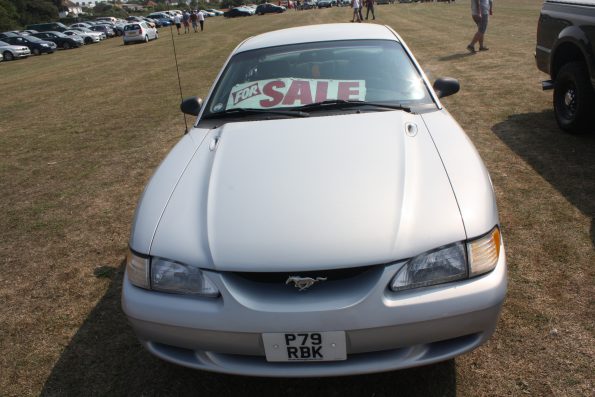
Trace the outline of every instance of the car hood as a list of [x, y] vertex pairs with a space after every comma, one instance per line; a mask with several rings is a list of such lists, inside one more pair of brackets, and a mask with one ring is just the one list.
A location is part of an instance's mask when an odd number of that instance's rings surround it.
[[[231, 122], [210, 131], [194, 129], [190, 134], [202, 141], [181, 173], [161, 215], [151, 243], [150, 254], [213, 269], [235, 271], [284, 271], [329, 269], [387, 263], [411, 257], [430, 249], [465, 239], [465, 232], [457, 203], [438, 152], [420, 117], [400, 111], [388, 111], [333, 116], [246, 122]], [[151, 194], [146, 192], [138, 207], [151, 208]], [[133, 229], [132, 248], [138, 242]], [[142, 208], [137, 213], [137, 219], [144, 217]], [[164, 176], [154, 176], [155, 183]], [[154, 185], [147, 190], [159, 191]]]

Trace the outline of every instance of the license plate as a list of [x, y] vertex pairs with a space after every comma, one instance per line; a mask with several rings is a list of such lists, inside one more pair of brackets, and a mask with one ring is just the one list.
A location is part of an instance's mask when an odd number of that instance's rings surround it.
[[330, 332], [310, 332], [288, 333], [263, 333], [262, 335], [265, 351], [267, 361], [272, 362], [313, 361], [333, 361], [346, 360], [346, 340], [344, 331], [332, 331]]

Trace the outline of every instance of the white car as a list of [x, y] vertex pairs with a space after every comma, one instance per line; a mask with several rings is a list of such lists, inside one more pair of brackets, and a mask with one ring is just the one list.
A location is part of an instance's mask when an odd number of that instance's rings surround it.
[[71, 30], [78, 31], [84, 33], [88, 35], [96, 36], [101, 40], [105, 40], [107, 37], [105, 33], [104, 32], [94, 31], [88, 28], [82, 27], [76, 27], [69, 29]]
[[224, 14], [224, 12], [219, 10], [211, 9], [207, 9], [206, 11], [210, 12], [214, 14], [216, 15], [214, 16], [223, 16]]
[[489, 339], [496, 327], [507, 289], [506, 260], [495, 197], [489, 174], [472, 142], [438, 99], [458, 92], [459, 81], [440, 77], [432, 86], [402, 39], [390, 27], [373, 24], [330, 24], [280, 30], [245, 39], [231, 54], [204, 102], [192, 97], [182, 102], [181, 111], [198, 117], [192, 128], [176, 145], [151, 178], [137, 206], [132, 228], [122, 294], [122, 307], [143, 345], [153, 354], [174, 363], [202, 370], [267, 377], [318, 377], [369, 373], [430, 364], [471, 351]]
[[31, 55], [31, 51], [28, 47], [19, 45], [12, 45], [3, 41], [0, 41], [0, 54], [2, 54], [4, 60], [7, 61], [23, 58], [25, 58]]
[[75, 28], [90, 28], [94, 25], [88, 23], [80, 22], [78, 23], [76, 23], [69, 26], [70, 29]]
[[158, 33], [157, 29], [151, 26], [145, 21], [142, 22], [130, 23], [124, 26], [124, 30], [123, 41], [125, 45], [129, 44], [133, 42], [146, 42], [158, 39]]
[[76, 30], [69, 30], [62, 32], [66, 35], [71, 36], [78, 36], [82, 38], [83, 38], [85, 44], [88, 44], [97, 43], [101, 41], [101, 39], [100, 35], [96, 35], [88, 34], [88, 33]]

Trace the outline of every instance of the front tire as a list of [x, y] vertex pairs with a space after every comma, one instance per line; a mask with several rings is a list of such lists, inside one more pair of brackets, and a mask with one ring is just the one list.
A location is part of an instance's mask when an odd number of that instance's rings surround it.
[[68, 50], [66, 49], [70, 49], [70, 44], [67, 42], [66, 41], [63, 45], [63, 49]]
[[6, 61], [10, 61], [14, 60], [14, 55], [9, 51], [5, 51], [3, 54], [3, 59]]
[[149, 41], [148, 37], [146, 34], [144, 39], [145, 43], [148, 43]]
[[562, 66], [555, 80], [553, 100], [555, 114], [557, 123], [562, 130], [572, 133], [583, 133], [593, 129], [593, 109], [595, 109], [595, 94], [591, 85], [585, 64], [581, 62], [571, 62]]
[[38, 48], [34, 48], [32, 51], [33, 54], [36, 55], [40, 55], [41, 53], [39, 49]]

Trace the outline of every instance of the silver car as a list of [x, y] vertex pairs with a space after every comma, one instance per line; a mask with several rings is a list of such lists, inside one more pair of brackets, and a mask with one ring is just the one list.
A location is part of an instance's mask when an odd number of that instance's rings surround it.
[[157, 357], [186, 367], [242, 375], [291, 377], [330, 376], [379, 372], [444, 361], [478, 347], [494, 333], [507, 287], [505, 255], [493, 189], [488, 172], [467, 135], [444, 108], [438, 98], [457, 93], [460, 84], [455, 79], [441, 78], [431, 85], [402, 39], [390, 27], [368, 24], [332, 24], [286, 29], [246, 39], [232, 52], [204, 102], [194, 97], [182, 101], [182, 111], [197, 116], [197, 121], [159, 166], [139, 201], [132, 228], [122, 295], [122, 307], [142, 344]]
[[140, 22], [130, 23], [124, 26], [123, 31], [123, 43], [126, 45], [133, 42], [147, 42], [150, 40], [158, 40], [158, 32], [156, 28], [152, 26], [151, 27], [147, 21]]
[[31, 51], [28, 47], [20, 45], [12, 45], [3, 41], [0, 41], [0, 54], [2, 54], [4, 61], [8, 61], [27, 57], [31, 55]]

